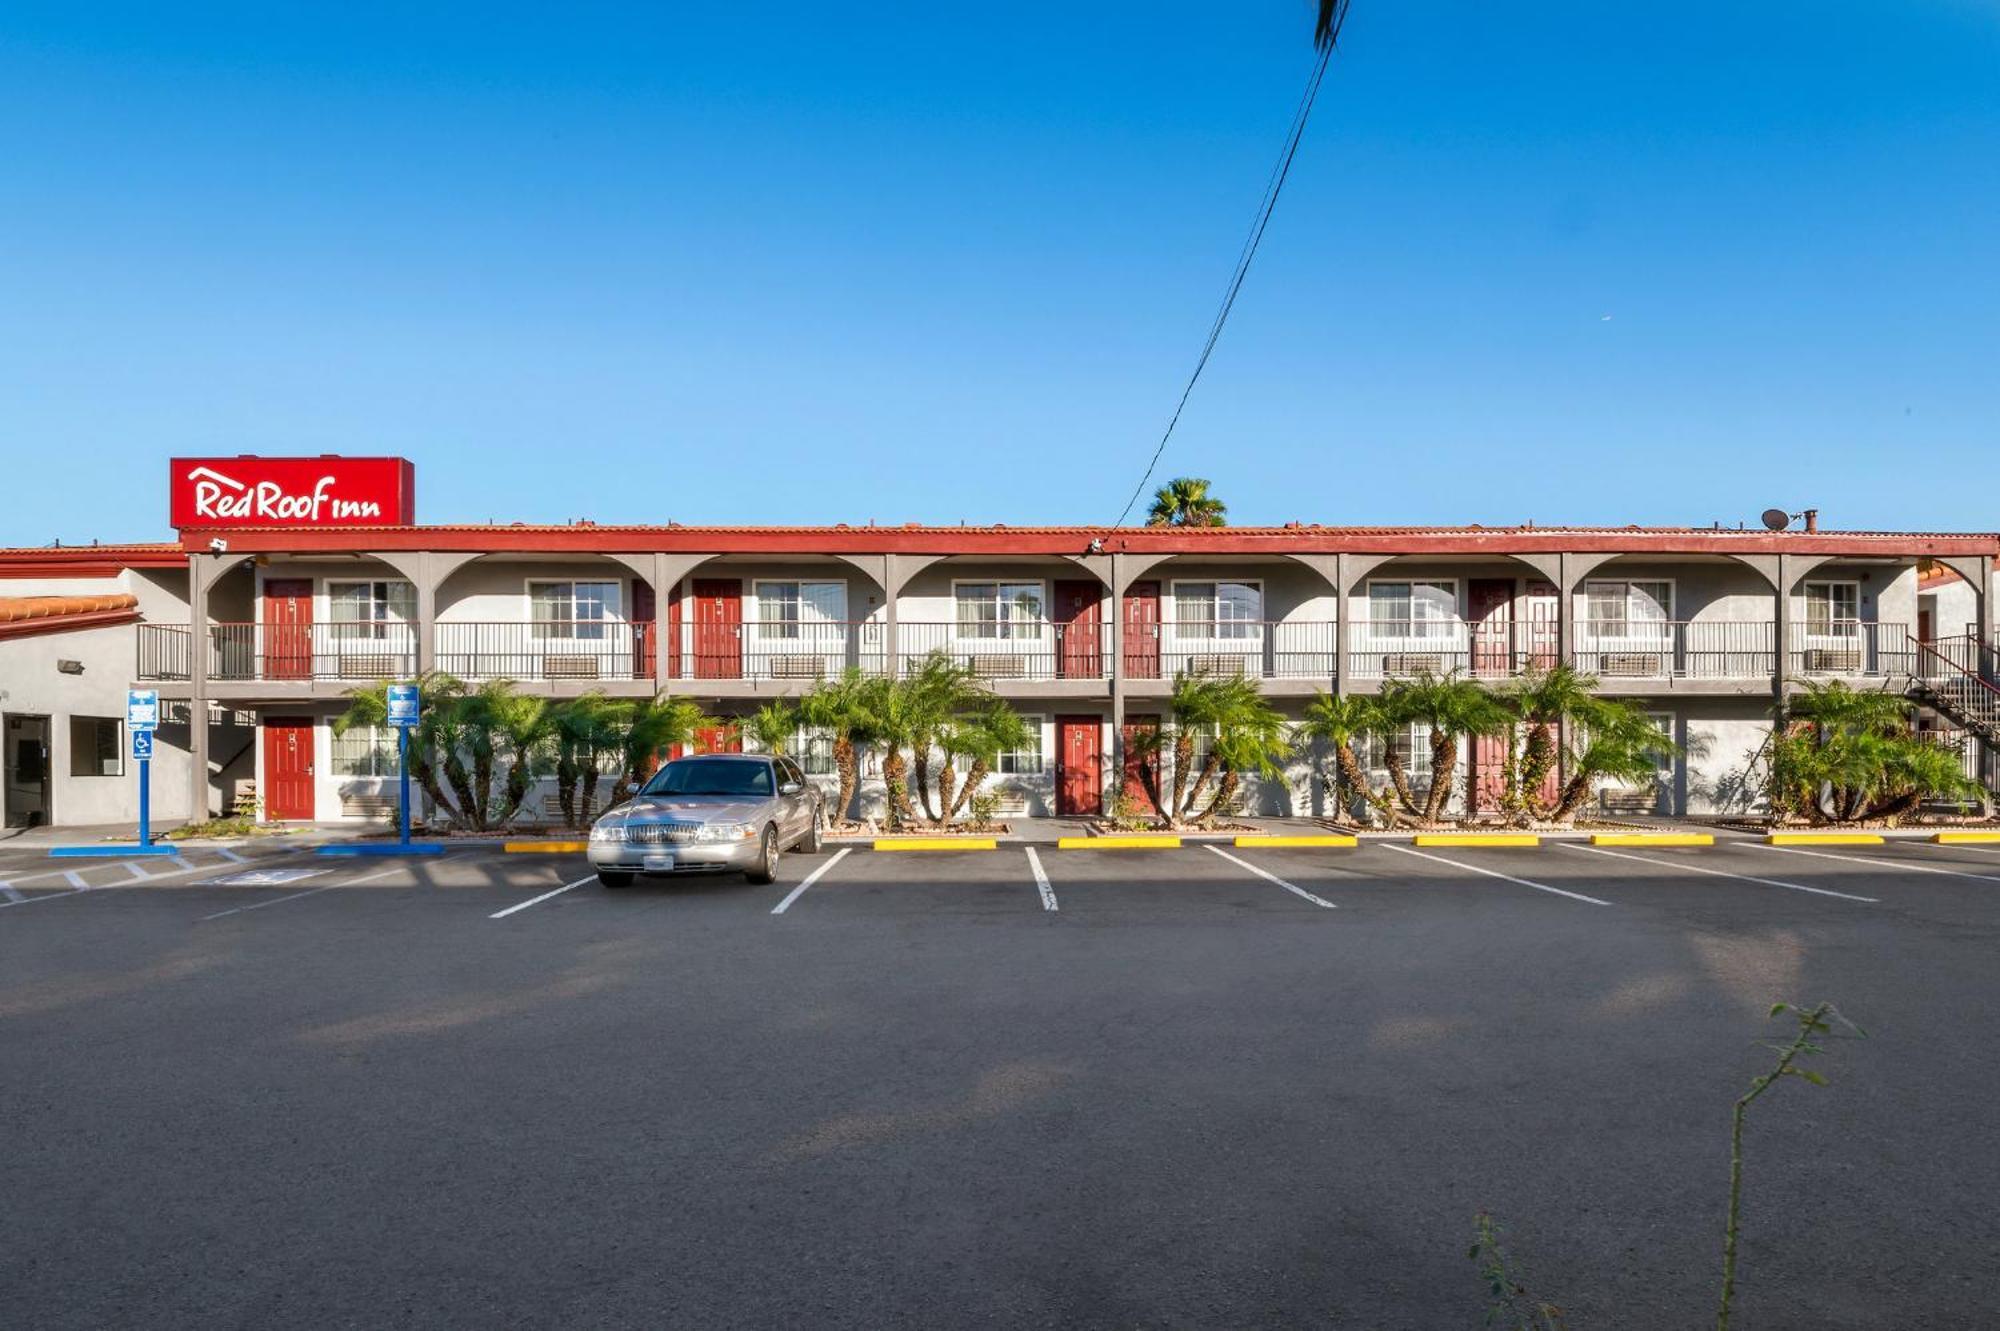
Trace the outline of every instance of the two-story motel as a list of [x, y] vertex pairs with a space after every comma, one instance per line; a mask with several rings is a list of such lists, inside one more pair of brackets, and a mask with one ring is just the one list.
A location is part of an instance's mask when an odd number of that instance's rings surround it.
[[[952, 655], [1032, 721], [1036, 743], [1004, 757], [989, 782], [1015, 815], [1097, 813], [1130, 729], [1159, 717], [1176, 671], [1197, 669], [1249, 676], [1292, 716], [1317, 692], [1372, 692], [1395, 676], [1455, 670], [1497, 683], [1561, 660], [1599, 677], [1604, 692], [1640, 700], [1684, 750], [1649, 790], [1606, 790], [1604, 803], [1622, 810], [1695, 815], [1752, 809], [1774, 702], [1802, 679], [1845, 679], [1860, 687], [1904, 691], [1945, 670], [1992, 674], [2000, 535], [1706, 528], [1458, 527], [1107, 528], [840, 524], [812, 527], [415, 525], [404, 493], [332, 514], [355, 459], [209, 460], [239, 495], [266, 464], [289, 467], [271, 492], [320, 500], [190, 515], [178, 489], [173, 543], [0, 550], [0, 673], [9, 820], [84, 823], [133, 817], [120, 720], [127, 687], [157, 688], [164, 708], [154, 805], [164, 817], [187, 817], [196, 772], [210, 813], [252, 788], [268, 820], [379, 818], [393, 793], [394, 742], [388, 733], [330, 730], [350, 688], [438, 669], [470, 682], [504, 678], [545, 696], [684, 694], [729, 717], [853, 667], [872, 675], [904, 672], [935, 650]], [[1314, 813], [1325, 799], [1303, 758], [1286, 781], [1256, 784], [1248, 812]], [[1475, 740], [1465, 754], [1477, 802], [1491, 799], [1495, 746]], [[815, 775], [831, 774], [827, 737], [801, 734], [797, 752]], [[1992, 750], [1971, 737], [1969, 762], [1999, 783]], [[1406, 737], [1420, 776], [1426, 744]]]

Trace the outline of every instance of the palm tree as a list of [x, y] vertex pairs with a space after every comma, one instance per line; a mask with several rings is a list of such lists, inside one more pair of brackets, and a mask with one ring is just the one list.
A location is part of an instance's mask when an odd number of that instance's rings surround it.
[[1452, 673], [1441, 676], [1422, 674], [1385, 683], [1379, 704], [1391, 724], [1420, 724], [1428, 727], [1431, 756], [1431, 780], [1422, 802], [1417, 802], [1390, 744], [1390, 771], [1397, 795], [1425, 823], [1440, 820], [1453, 792], [1460, 738], [1497, 733], [1506, 727], [1509, 715], [1498, 699], [1479, 681]]
[[1304, 719], [1295, 732], [1296, 739], [1308, 743], [1317, 742], [1333, 749], [1336, 766], [1331, 778], [1323, 771], [1319, 773], [1323, 786], [1331, 792], [1336, 821], [1353, 822], [1351, 810], [1354, 798], [1375, 802], [1356, 752], [1357, 743], [1383, 730], [1382, 713], [1376, 698], [1364, 695], [1332, 695], [1322, 691], [1304, 708]]
[[800, 706], [785, 699], [774, 699], [761, 707], [744, 722], [744, 730], [760, 751], [776, 756], [788, 756], [799, 728]]
[[[1030, 725], [1003, 699], [988, 696], [972, 711], [954, 719], [940, 738], [945, 757], [940, 776], [940, 806], [944, 811], [942, 821], [954, 821], [980, 787], [1001, 754], [1025, 748], [1032, 737]], [[963, 786], [953, 792], [955, 758], [964, 757], [970, 761]]]
[[[462, 778], [463, 768], [459, 758], [462, 726], [461, 705], [467, 689], [456, 677], [431, 671], [412, 681], [421, 691], [423, 707], [407, 742], [411, 777], [437, 811], [456, 826], [470, 826], [470, 812], [458, 802], [464, 796], [463, 781], [447, 781], [446, 768], [455, 764]], [[340, 735], [357, 726], [383, 727], [388, 722], [387, 680], [373, 685], [348, 691], [349, 707], [332, 721], [333, 734]]]
[[[1169, 724], [1132, 735], [1129, 741], [1136, 758], [1140, 780], [1156, 810], [1171, 829], [1211, 818], [1224, 810], [1246, 771], [1275, 775], [1290, 746], [1282, 719], [1251, 679], [1186, 670], [1176, 673], [1168, 700]], [[1159, 772], [1163, 755], [1172, 763], [1172, 786], [1163, 790]], [[1222, 779], [1206, 807], [1200, 804], [1209, 784], [1219, 773]], [[1208, 736], [1208, 750], [1196, 767], [1199, 740]]]
[[577, 828], [591, 812], [598, 777], [606, 759], [622, 756], [625, 738], [635, 708], [628, 702], [610, 699], [595, 689], [577, 697], [556, 702], [549, 707], [548, 720], [554, 752], [558, 800], [564, 827]]
[[[1559, 727], [1589, 712], [1595, 701], [1598, 679], [1563, 662], [1547, 669], [1532, 669], [1501, 692], [1500, 700], [1510, 714], [1502, 805], [1509, 816], [1548, 817], [1560, 799], [1559, 790], [1553, 800], [1544, 797], [1544, 788], [1560, 757]], [[1524, 736], [1514, 733], [1517, 727], [1526, 731]]]
[[1600, 780], [1609, 779], [1632, 786], [1656, 781], [1660, 765], [1679, 750], [1636, 702], [1593, 699], [1576, 714], [1582, 738], [1569, 755], [1569, 774], [1550, 819], [1557, 822], [1572, 822]]
[[1349, 0], [1318, 0], [1318, 10], [1314, 32], [1314, 44], [1317, 49], [1329, 50], [1335, 46], [1349, 7]]
[[1147, 520], [1147, 526], [1202, 527], [1226, 527], [1226, 505], [1209, 494], [1210, 481], [1199, 478], [1177, 478], [1157, 490]]
[[653, 698], [636, 702], [624, 733], [620, 754], [620, 774], [606, 803], [607, 809], [631, 798], [645, 778], [657, 767], [660, 755], [673, 746], [689, 744], [700, 730], [716, 725], [717, 721], [692, 700], [684, 697], [661, 694]]
[[1915, 732], [1908, 702], [1896, 693], [1856, 690], [1839, 681], [1806, 682], [1801, 693], [1792, 698], [1771, 754], [1771, 799], [1776, 813], [1802, 815], [1814, 822], [1848, 822], [1898, 819], [1916, 810], [1924, 799], [1939, 796], [1978, 797], [1980, 784], [1964, 775], [1960, 754]]
[[551, 733], [550, 700], [519, 693], [512, 681], [501, 680], [482, 685], [476, 695], [491, 728], [494, 756], [506, 763], [497, 805], [489, 807], [485, 825], [504, 827], [516, 817], [531, 790], [533, 778], [544, 765], [545, 750]]
[[[941, 815], [932, 798], [931, 759], [956, 716], [987, 695], [968, 666], [938, 649], [923, 658], [909, 678], [898, 685], [904, 696], [899, 701], [910, 726], [907, 742], [912, 751], [911, 784], [927, 820], [937, 824]], [[948, 814], [949, 795], [946, 791], [945, 810]]]
[[830, 733], [839, 789], [832, 814], [837, 822], [849, 818], [859, 782], [859, 747], [873, 744], [875, 737], [869, 703], [873, 693], [869, 682], [857, 667], [849, 667], [837, 678], [820, 682], [800, 700], [800, 719], [806, 727]]

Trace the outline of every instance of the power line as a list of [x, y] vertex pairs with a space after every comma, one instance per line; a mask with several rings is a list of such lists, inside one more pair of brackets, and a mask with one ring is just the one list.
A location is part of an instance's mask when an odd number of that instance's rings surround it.
[[1267, 184], [1266, 190], [1196, 364], [1140, 480], [1113, 526], [1122, 525], [1143, 493], [1214, 350], [1263, 238], [1299, 147], [1333, 51], [1340, 20], [1345, 18], [1346, 3], [1339, 3], [1330, 37], [1323, 43], [1292, 122], [1284, 148]]

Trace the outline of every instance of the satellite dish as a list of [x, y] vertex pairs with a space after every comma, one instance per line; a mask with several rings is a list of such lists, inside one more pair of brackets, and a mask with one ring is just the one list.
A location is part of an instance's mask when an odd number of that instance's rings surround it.
[[1764, 511], [1761, 516], [1764, 527], [1773, 531], [1783, 531], [1790, 525], [1791, 517], [1784, 509], [1772, 508]]

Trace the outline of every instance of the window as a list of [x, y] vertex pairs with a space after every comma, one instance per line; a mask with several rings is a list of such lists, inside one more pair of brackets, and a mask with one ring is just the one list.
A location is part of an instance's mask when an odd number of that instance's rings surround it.
[[1044, 773], [1043, 726], [1040, 717], [1027, 717], [1028, 734], [1024, 746], [1018, 750], [1000, 752], [997, 759], [996, 770], [998, 774], [1008, 776], [1038, 776]]
[[1857, 582], [1820, 581], [1805, 583], [1803, 589], [1805, 630], [1810, 636], [1826, 638], [1851, 638], [1859, 635], [1859, 591]]
[[1457, 623], [1457, 596], [1455, 582], [1371, 582], [1368, 589], [1370, 632], [1377, 637], [1402, 638], [1445, 638], [1454, 635]]
[[395, 729], [387, 726], [354, 726], [342, 733], [334, 733], [331, 743], [331, 761], [334, 775], [341, 777], [392, 777], [399, 774], [398, 742]]
[[70, 721], [70, 770], [73, 777], [122, 776], [124, 769], [123, 728], [120, 720], [113, 718], [71, 716]]
[[615, 619], [619, 608], [619, 586], [618, 582], [549, 581], [529, 583], [531, 614], [535, 636], [548, 639], [600, 641], [606, 637], [606, 624]]
[[1213, 639], [1249, 639], [1259, 636], [1262, 617], [1262, 590], [1260, 584], [1239, 582], [1176, 582], [1173, 587], [1176, 630], [1178, 637]]
[[834, 736], [828, 731], [802, 727], [795, 735], [793, 750], [799, 765], [807, 776], [833, 776], [837, 774], [833, 753]]
[[1387, 737], [1386, 749], [1383, 737], [1370, 733], [1355, 745], [1357, 759], [1372, 776], [1387, 780], [1388, 750], [1393, 749], [1401, 761], [1404, 772], [1414, 786], [1426, 787], [1431, 777], [1430, 726], [1425, 723], [1412, 721]]
[[1038, 582], [967, 582], [954, 586], [957, 631], [960, 638], [983, 639], [1038, 639], [1042, 637], [1045, 612], [1042, 584]]
[[768, 640], [795, 640], [820, 636], [814, 626], [839, 623], [845, 619], [845, 583], [839, 582], [760, 581], [755, 584], [758, 612], [759, 637]]
[[1665, 636], [1673, 615], [1673, 586], [1667, 581], [1638, 581], [1592, 580], [1585, 584], [1585, 629], [1592, 637], [1600, 639], [1658, 639]]
[[395, 580], [375, 581], [328, 581], [328, 603], [335, 641], [377, 640], [408, 635], [408, 626], [415, 617], [414, 584]]

